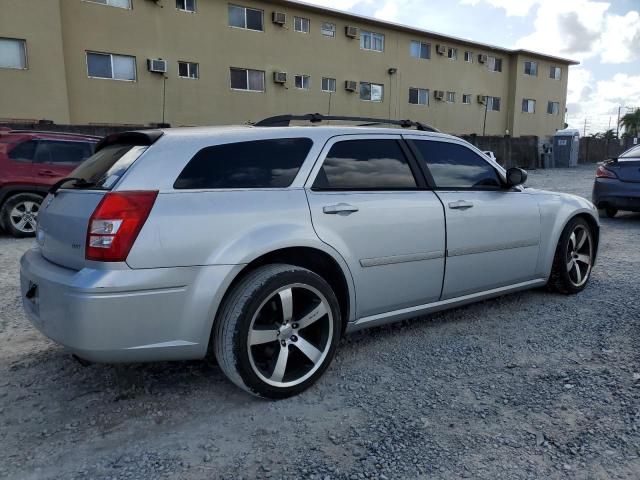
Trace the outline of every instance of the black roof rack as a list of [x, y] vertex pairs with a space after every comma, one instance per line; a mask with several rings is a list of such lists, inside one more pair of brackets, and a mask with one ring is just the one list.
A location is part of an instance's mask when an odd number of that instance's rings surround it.
[[414, 127], [421, 131], [438, 132], [438, 130], [428, 125], [407, 119], [408, 120], [397, 120], [351, 116], [341, 116], [323, 115], [315, 112], [315, 114], [297, 115], [282, 115], [266, 118], [254, 124], [254, 126], [265, 127], [276, 127], [289, 126], [291, 121], [307, 121], [313, 123], [319, 123], [325, 121], [345, 121], [366, 122], [372, 124], [382, 124], [397, 125], [403, 128], [410, 128]]
[[21, 129], [12, 129], [10, 128], [6, 129], [2, 128], [0, 131], [4, 131], [6, 133], [25, 133], [53, 135], [66, 136], [74, 136], [79, 137], [94, 138], [99, 140], [101, 137], [96, 135], [71, 132], [41, 130]]

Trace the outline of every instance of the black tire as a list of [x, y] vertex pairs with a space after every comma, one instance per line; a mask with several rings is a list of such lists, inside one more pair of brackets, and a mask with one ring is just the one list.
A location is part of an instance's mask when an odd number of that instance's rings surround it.
[[610, 218], [614, 218], [617, 214], [619, 210], [615, 208], [611, 207], [608, 207], [603, 210], [606, 217]]
[[[581, 292], [587, 285], [591, 274], [591, 270], [595, 256], [595, 244], [594, 233], [587, 221], [577, 216], [568, 222], [561, 235], [556, 249], [551, 274], [547, 286], [549, 290], [560, 293], [567, 294], [575, 294]], [[590, 257], [590, 263], [588, 268], [584, 268], [586, 264], [582, 263], [578, 266], [574, 266], [578, 263], [571, 254], [570, 243], [573, 245], [571, 238], [573, 233], [577, 230], [583, 230], [589, 233]], [[587, 277], [581, 276], [580, 284], [576, 282], [575, 269], [583, 267], [580, 272]], [[573, 259], [574, 267], [570, 270], [568, 265]], [[586, 252], [586, 247], [583, 247], [582, 253]]]
[[[274, 264], [257, 268], [240, 281], [227, 296], [216, 318], [212, 338], [213, 350], [221, 369], [229, 379], [239, 387], [256, 396], [274, 399], [286, 398], [297, 394], [308, 388], [321, 377], [332, 361], [342, 332], [340, 308], [335, 294], [330, 286], [322, 277], [307, 269], [285, 264]], [[269, 333], [275, 332], [275, 339], [250, 346], [250, 333], [263, 329], [253, 329], [258, 321], [263, 322], [261, 326], [267, 325]], [[313, 340], [316, 353], [322, 353], [315, 362], [303, 354], [302, 346], [308, 346]], [[305, 328], [296, 322], [308, 317], [310, 311], [324, 312], [314, 316]], [[285, 359], [281, 377], [275, 381], [280, 355], [284, 355]], [[281, 320], [286, 317], [284, 303], [289, 303], [290, 321]], [[290, 293], [290, 302], [284, 302], [282, 294]], [[271, 376], [267, 379], [266, 369], [272, 364]], [[313, 303], [315, 296], [320, 303]], [[300, 372], [299, 379], [293, 378]], [[289, 326], [297, 328], [293, 332]]]
[[[6, 232], [17, 238], [35, 237], [36, 229], [36, 223], [37, 217], [43, 197], [37, 194], [31, 193], [19, 193], [8, 198], [0, 210], [0, 220]], [[16, 208], [20, 208], [26, 205], [33, 205], [30, 212], [23, 212], [28, 215], [29, 221], [25, 224], [23, 228], [20, 228], [20, 222], [16, 222], [16, 217], [12, 215]]]

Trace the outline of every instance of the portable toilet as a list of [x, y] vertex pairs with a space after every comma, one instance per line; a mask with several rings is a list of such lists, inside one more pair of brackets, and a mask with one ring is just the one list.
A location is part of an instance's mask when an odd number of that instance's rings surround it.
[[567, 129], [563, 130], [558, 130], [553, 137], [553, 162], [554, 166], [559, 168], [564, 167], [576, 167], [578, 164], [579, 142], [580, 135], [578, 129]]

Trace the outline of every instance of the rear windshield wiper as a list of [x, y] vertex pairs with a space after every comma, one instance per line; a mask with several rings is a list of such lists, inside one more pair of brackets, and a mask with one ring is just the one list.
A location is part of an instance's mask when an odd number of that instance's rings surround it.
[[65, 184], [72, 181], [74, 182], [73, 186], [77, 188], [88, 188], [93, 186], [97, 183], [93, 182], [89, 182], [82, 178], [74, 177], [68, 177], [60, 180], [53, 185], [50, 189], [48, 193], [54, 195], [55, 195], [58, 190]]

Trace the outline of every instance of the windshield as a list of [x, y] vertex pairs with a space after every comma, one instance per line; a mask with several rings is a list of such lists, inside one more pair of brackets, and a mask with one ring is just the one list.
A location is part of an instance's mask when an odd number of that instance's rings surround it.
[[112, 189], [128, 169], [147, 148], [146, 146], [114, 144], [106, 147], [100, 150], [90, 157], [71, 173], [70, 177], [78, 178], [84, 180], [85, 182], [70, 183], [64, 187], [66, 189], [81, 188], [87, 188], [87, 184], [90, 184], [92, 189], [97, 189], [108, 190]]
[[630, 158], [640, 158], [640, 145], [638, 145], [628, 150], [622, 154], [621, 154], [619, 158], [621, 159]]

